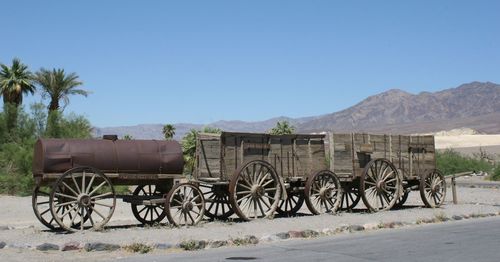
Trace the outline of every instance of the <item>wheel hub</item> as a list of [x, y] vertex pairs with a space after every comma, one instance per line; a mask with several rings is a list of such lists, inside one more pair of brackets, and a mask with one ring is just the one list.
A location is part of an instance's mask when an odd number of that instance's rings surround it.
[[319, 193], [322, 199], [327, 199], [332, 197], [333, 190], [329, 188], [323, 187], [321, 188]]
[[188, 212], [192, 210], [193, 208], [193, 204], [190, 202], [184, 202], [182, 206], [182, 209], [184, 212]]
[[87, 207], [91, 205], [91, 199], [89, 195], [85, 194], [81, 194], [79, 195], [77, 200], [80, 206]]
[[386, 183], [385, 185], [384, 181], [381, 180], [376, 183], [376, 188], [378, 192], [381, 192], [385, 191]]
[[258, 198], [264, 195], [264, 188], [262, 186], [258, 185], [253, 185], [251, 189], [251, 193], [254, 198]]

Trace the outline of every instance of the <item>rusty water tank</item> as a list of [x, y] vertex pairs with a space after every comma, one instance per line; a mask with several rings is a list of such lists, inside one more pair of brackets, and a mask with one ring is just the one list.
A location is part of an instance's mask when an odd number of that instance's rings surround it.
[[62, 173], [74, 167], [83, 166], [88, 166], [96, 168], [105, 173], [152, 174], [182, 174], [184, 162], [181, 146], [178, 142], [174, 141], [144, 140], [125, 140], [93, 139], [39, 139], [36, 143], [34, 148], [33, 175], [38, 176], [49, 173]]

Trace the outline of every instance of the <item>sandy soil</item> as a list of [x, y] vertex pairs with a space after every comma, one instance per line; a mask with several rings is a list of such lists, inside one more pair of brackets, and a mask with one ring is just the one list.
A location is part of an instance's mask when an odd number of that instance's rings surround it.
[[495, 146], [500, 145], [500, 135], [455, 135], [451, 136], [435, 136], [436, 149], [457, 148], [475, 147], [488, 146]]

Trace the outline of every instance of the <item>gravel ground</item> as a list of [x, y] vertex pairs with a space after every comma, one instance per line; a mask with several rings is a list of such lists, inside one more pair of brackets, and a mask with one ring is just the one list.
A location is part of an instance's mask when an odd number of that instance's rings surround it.
[[[321, 232], [327, 229], [334, 229], [344, 225], [373, 225], [396, 221], [415, 224], [417, 220], [433, 218], [437, 216], [446, 216], [496, 213], [500, 212], [500, 189], [470, 188], [458, 187], [459, 204], [454, 206], [451, 202], [451, 189], [448, 190], [448, 200], [442, 208], [436, 209], [423, 208], [418, 192], [411, 192], [405, 209], [368, 214], [361, 208], [351, 213], [341, 213], [334, 215], [327, 215], [311, 216], [304, 204], [301, 211], [302, 215], [298, 217], [288, 218], [262, 219], [249, 222], [213, 222], [205, 221], [196, 227], [182, 228], [170, 228], [167, 224], [154, 227], [140, 227], [133, 217], [128, 204], [119, 202], [115, 212], [108, 228], [101, 232], [87, 231], [68, 234], [63, 234], [47, 231], [36, 219], [31, 208], [31, 198], [4, 196], [0, 196], [1, 209], [5, 211], [0, 213], [0, 233], [0, 240], [7, 243], [6, 248], [0, 250], [0, 258], [4, 256], [13, 261], [22, 252], [23, 261], [43, 259], [35, 254], [55, 254], [49, 260], [56, 260], [63, 257], [64, 252], [56, 251], [44, 252], [29, 250], [43, 243], [52, 243], [60, 246], [71, 241], [81, 243], [100, 242], [124, 245], [135, 243], [141, 243], [152, 245], [159, 243], [175, 245], [182, 241], [194, 239], [215, 240], [226, 240], [251, 235], [261, 238], [269, 235], [292, 230], [304, 230], [309, 229]], [[112, 252], [71, 252], [72, 256], [78, 261], [78, 257], [88, 259], [111, 259], [132, 254], [121, 250]], [[176, 251], [170, 248], [169, 252]]]

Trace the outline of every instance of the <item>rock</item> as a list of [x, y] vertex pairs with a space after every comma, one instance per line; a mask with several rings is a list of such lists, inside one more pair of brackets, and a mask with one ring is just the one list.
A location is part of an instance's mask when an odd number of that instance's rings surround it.
[[66, 243], [62, 246], [61, 251], [69, 251], [78, 250], [82, 249], [82, 248], [79, 242], [75, 242], [74, 241]]
[[336, 233], [338, 233], [345, 232], [349, 230], [349, 225], [348, 225], [342, 224], [344, 225], [341, 225], [337, 228], [335, 229]]
[[59, 246], [55, 244], [47, 243], [43, 243], [43, 244], [36, 246], [36, 250], [42, 251], [59, 250]]
[[397, 221], [396, 222], [392, 222], [384, 223], [383, 226], [385, 228], [395, 228], [404, 226], [405, 225], [401, 222]]
[[287, 232], [280, 232], [282, 233], [277, 233], [276, 236], [277, 237], [280, 239], [288, 239], [290, 238], [290, 234]]
[[368, 224], [364, 224], [363, 226], [365, 229], [366, 230], [372, 230], [377, 229], [379, 228], [379, 224], [381, 223], [366, 223]]
[[10, 230], [10, 227], [8, 226], [3, 226], [5, 225], [1, 226], [0, 227], [0, 231], [9, 230]]
[[259, 242], [258, 238], [252, 235], [248, 235], [243, 238], [245, 239], [247, 243], [252, 244], [258, 244]]
[[363, 226], [359, 225], [350, 225], [349, 227], [349, 231], [352, 232], [359, 231], [363, 231], [365, 228]]
[[187, 251], [194, 250], [204, 249], [207, 243], [206, 242], [205, 240], [186, 240], [188, 241], [184, 241], [179, 244], [179, 247], [185, 250], [189, 250]]
[[85, 250], [89, 252], [92, 251], [114, 251], [120, 249], [120, 246], [115, 244], [104, 243], [100, 242], [94, 242], [90, 243], [86, 243], [84, 247]]
[[280, 238], [279, 238], [275, 235], [266, 235], [262, 236], [259, 240], [261, 242], [272, 242], [280, 240]]
[[321, 232], [322, 234], [327, 235], [331, 235], [335, 234], [335, 231], [329, 228], [324, 228]]
[[461, 220], [464, 218], [462, 216], [458, 215], [453, 215], [452, 218], [454, 220]]
[[218, 241], [213, 241], [209, 243], [209, 248], [219, 248], [227, 245], [228, 244], [227, 241], [223, 240], [216, 240]]
[[32, 247], [31, 245], [25, 244], [20, 244], [12, 243], [7, 245], [6, 244], [5, 248], [22, 249], [31, 249]]
[[6, 243], [2, 241], [0, 241], [0, 249], [3, 249], [6, 245]]
[[303, 238], [304, 236], [303, 232], [301, 231], [289, 231], [288, 233], [290, 238]]
[[306, 231], [305, 229], [302, 233], [305, 238], [314, 238], [319, 236], [319, 233], [318, 232], [313, 230], [307, 229]]
[[169, 249], [175, 247], [171, 244], [165, 243], [157, 243], [154, 245], [152, 246], [156, 249], [159, 249], [164, 250]]

